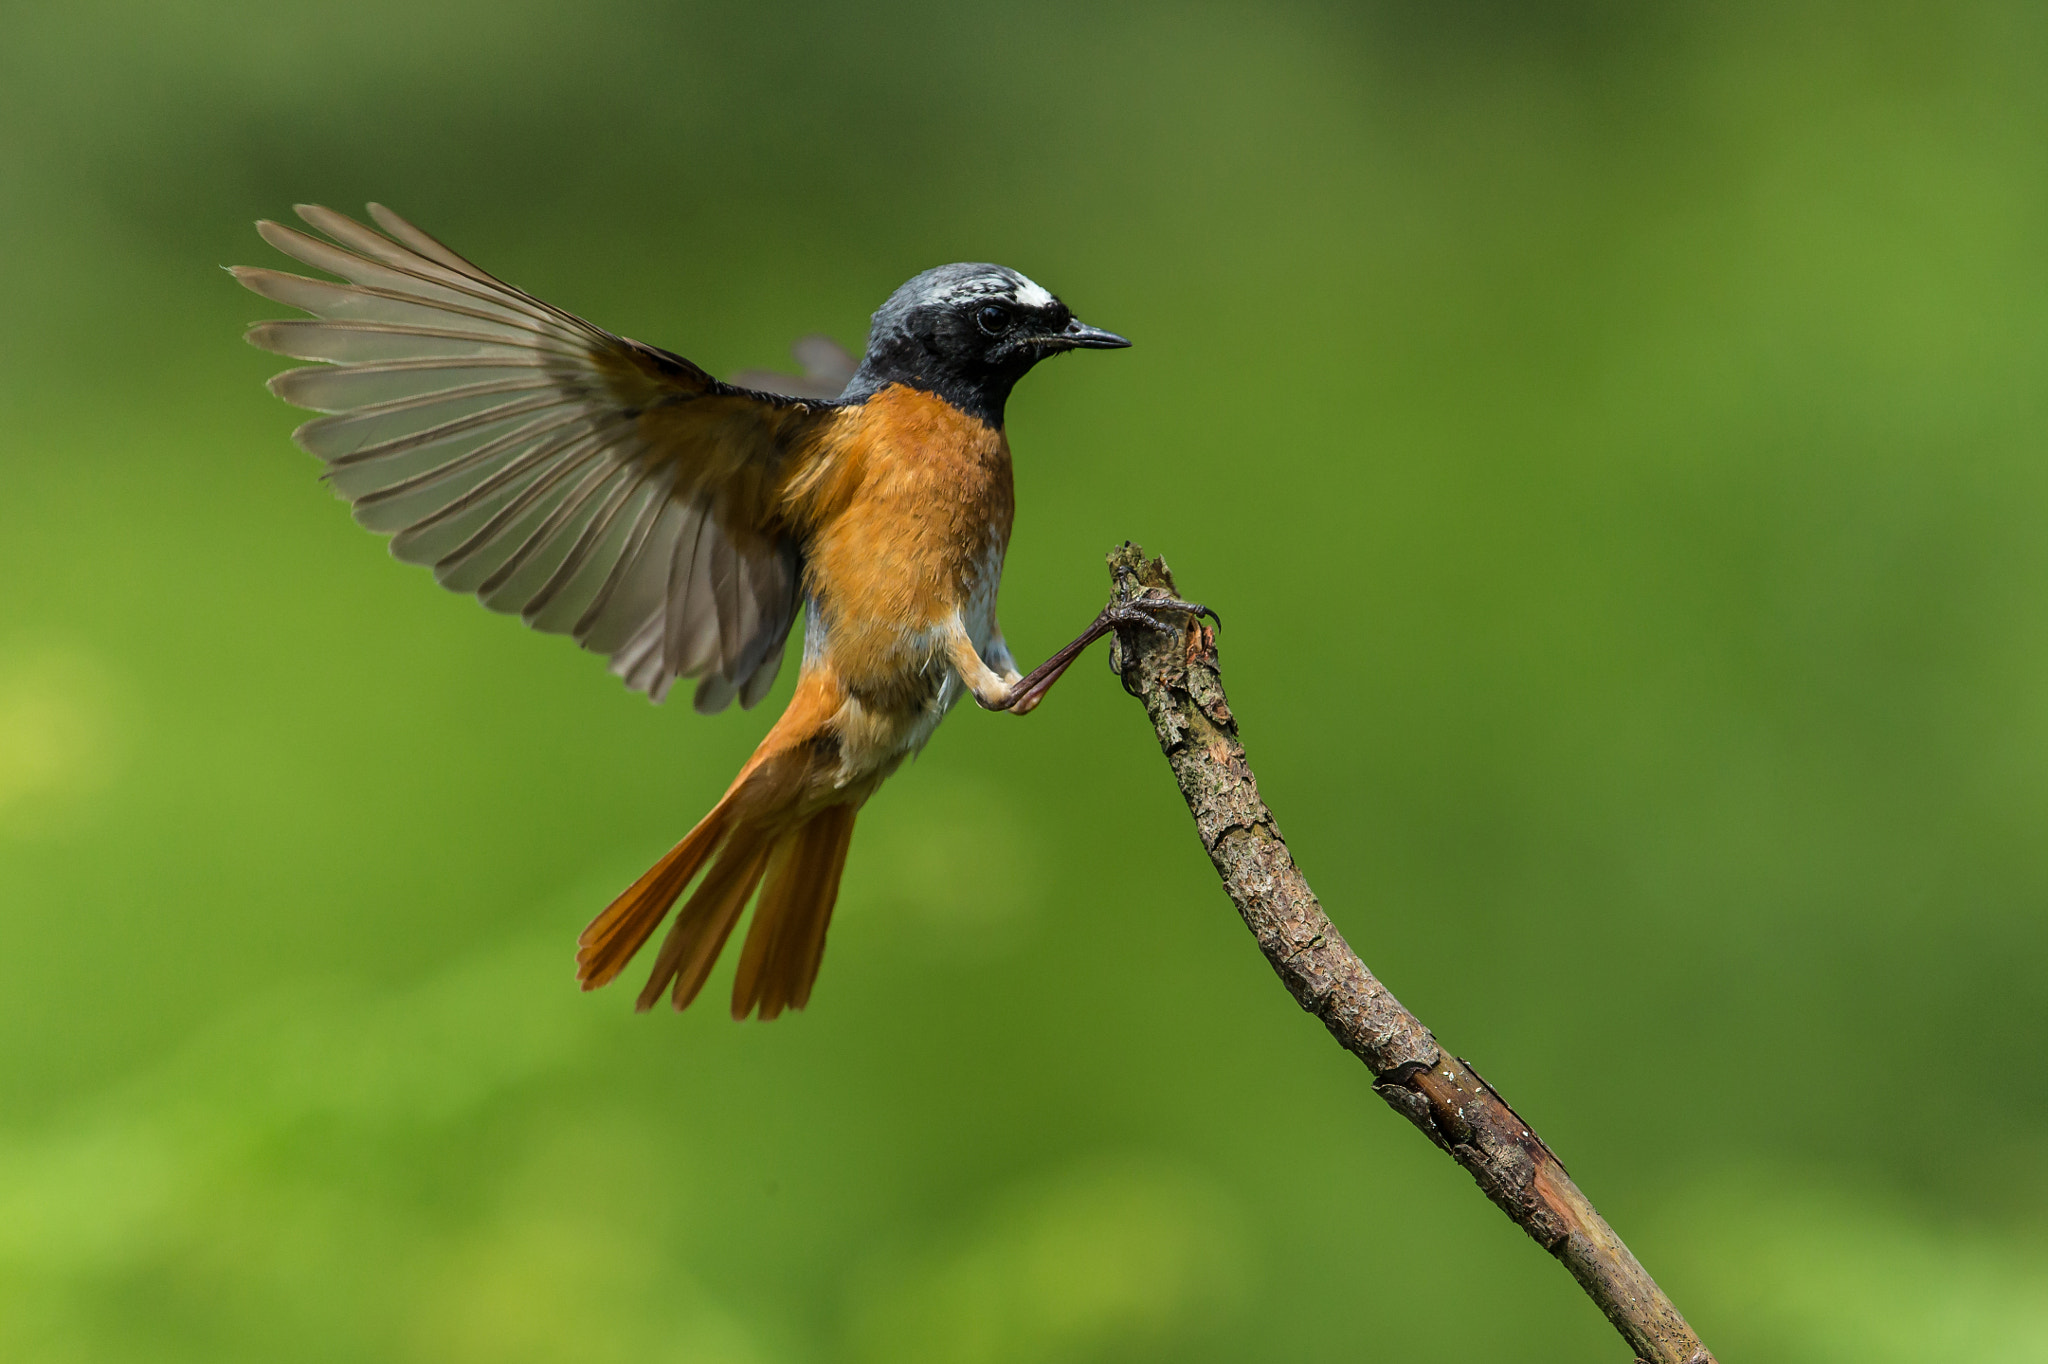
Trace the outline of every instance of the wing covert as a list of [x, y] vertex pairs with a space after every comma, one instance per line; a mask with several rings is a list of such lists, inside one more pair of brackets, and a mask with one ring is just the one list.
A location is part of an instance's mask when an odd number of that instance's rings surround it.
[[247, 338], [261, 349], [320, 363], [278, 374], [269, 385], [284, 400], [324, 414], [294, 431], [294, 440], [326, 463], [325, 477], [368, 529], [390, 536], [394, 556], [431, 567], [441, 584], [610, 657], [613, 671], [658, 702], [676, 677], [698, 677], [697, 709], [755, 704], [772, 684], [794, 614], [802, 567], [795, 533], [775, 495], [792, 460], [802, 459], [832, 405], [726, 386], [686, 359], [608, 332], [492, 277], [387, 209], [369, 206], [380, 233], [328, 208], [298, 206], [298, 215], [328, 240], [273, 222], [257, 225], [266, 242], [340, 282], [248, 266], [231, 271], [246, 288], [312, 316], [254, 323]]

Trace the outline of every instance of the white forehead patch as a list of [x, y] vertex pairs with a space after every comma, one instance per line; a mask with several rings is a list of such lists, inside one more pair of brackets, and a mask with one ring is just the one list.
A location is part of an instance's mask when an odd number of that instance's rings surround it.
[[1020, 306], [1029, 309], [1037, 309], [1052, 306], [1055, 297], [1041, 286], [1025, 277], [1018, 275], [1013, 297]]

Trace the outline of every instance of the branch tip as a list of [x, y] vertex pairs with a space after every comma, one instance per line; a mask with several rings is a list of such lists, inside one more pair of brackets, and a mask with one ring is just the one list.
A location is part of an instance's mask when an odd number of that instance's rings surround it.
[[[1291, 858], [1276, 822], [1261, 798], [1222, 686], [1213, 629], [1194, 616], [1178, 638], [1151, 629], [1117, 629], [1112, 636], [1112, 667], [1144, 705], [1199, 833], [1229, 896], [1284, 985], [1373, 1075], [1375, 1092], [1468, 1171], [1492, 1201], [1567, 1268], [1632, 1349], [1639, 1364], [1716, 1364], [1680, 1313], [1579, 1189], [1546, 1143], [1468, 1063], [1441, 1050], [1429, 1030], [1376, 980], [1329, 919]], [[1166, 563], [1127, 540], [1108, 553], [1115, 606], [1156, 591], [1182, 598]], [[1229, 837], [1236, 830], [1256, 831], [1256, 836]]]

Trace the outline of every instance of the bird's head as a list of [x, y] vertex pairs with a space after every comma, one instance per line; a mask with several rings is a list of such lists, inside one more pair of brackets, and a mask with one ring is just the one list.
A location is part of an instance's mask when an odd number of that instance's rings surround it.
[[865, 397], [891, 384], [905, 384], [932, 392], [994, 426], [1002, 426], [1003, 408], [1012, 386], [1038, 361], [1070, 350], [1123, 348], [1131, 344], [1123, 337], [1081, 323], [1060, 299], [1018, 272], [991, 264], [953, 264], [926, 271], [899, 287], [875, 314], [863, 362], [846, 396]]

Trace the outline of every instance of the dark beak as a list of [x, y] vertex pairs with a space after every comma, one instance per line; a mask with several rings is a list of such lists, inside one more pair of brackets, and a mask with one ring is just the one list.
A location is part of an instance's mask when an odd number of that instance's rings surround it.
[[1089, 348], [1100, 349], [1128, 348], [1132, 343], [1121, 335], [1085, 325], [1077, 319], [1071, 321], [1061, 333], [1045, 338], [1045, 343], [1061, 349]]

